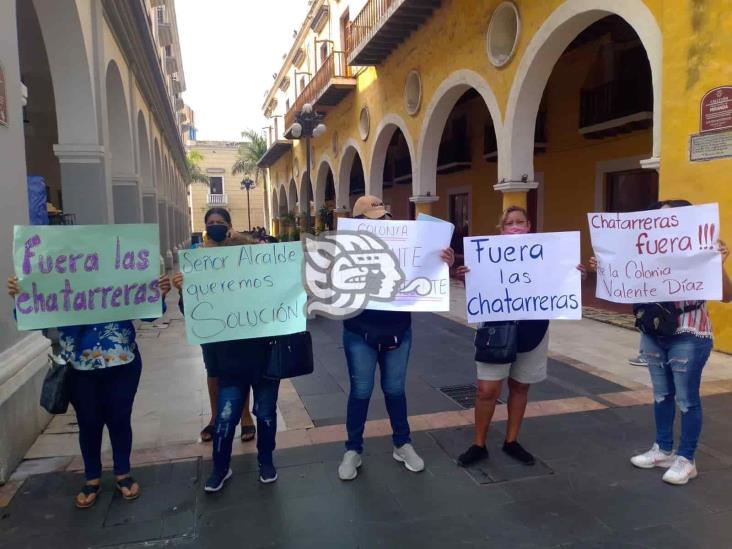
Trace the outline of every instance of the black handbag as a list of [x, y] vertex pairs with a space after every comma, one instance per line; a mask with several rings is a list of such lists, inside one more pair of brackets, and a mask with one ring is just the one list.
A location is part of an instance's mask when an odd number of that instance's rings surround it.
[[498, 364], [513, 363], [516, 359], [518, 340], [518, 327], [517, 322], [484, 323], [476, 332], [474, 343], [475, 347], [475, 361], [480, 362]]
[[681, 314], [695, 310], [702, 306], [702, 302], [698, 302], [694, 304], [679, 308], [672, 302], [656, 302], [652, 303], [634, 304], [633, 311], [635, 318], [635, 326], [644, 334], [655, 337], [662, 336], [670, 336], [674, 335], [678, 327], [678, 319]]
[[271, 380], [279, 380], [311, 374], [314, 370], [314, 365], [311, 334], [307, 331], [275, 337], [270, 340], [269, 356], [262, 377]]
[[51, 354], [48, 358], [48, 362], [50, 367], [44, 379], [41, 392], [40, 400], [40, 404], [45, 410], [51, 414], [66, 414], [70, 400], [70, 378], [73, 368], [72, 364], [59, 356]]

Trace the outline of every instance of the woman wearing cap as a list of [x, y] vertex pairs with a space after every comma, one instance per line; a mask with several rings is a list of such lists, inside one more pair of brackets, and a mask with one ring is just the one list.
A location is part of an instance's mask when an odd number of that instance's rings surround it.
[[[373, 389], [377, 363], [380, 369], [382, 390], [393, 433], [393, 458], [404, 464], [409, 471], [418, 472], [424, 470], [424, 462], [416, 452], [411, 443], [405, 391], [406, 374], [412, 338], [410, 313], [399, 311], [381, 311], [368, 309], [344, 321], [343, 340], [350, 380], [346, 425], [347, 431], [346, 451], [338, 469], [339, 479], [344, 480], [354, 480], [362, 463], [363, 437], [370, 399]], [[359, 197], [353, 208], [353, 218], [382, 219], [391, 219], [379, 197], [367, 196]], [[454, 252], [449, 248], [442, 252], [441, 258], [451, 267], [454, 262]], [[373, 343], [388, 340], [390, 344]]]

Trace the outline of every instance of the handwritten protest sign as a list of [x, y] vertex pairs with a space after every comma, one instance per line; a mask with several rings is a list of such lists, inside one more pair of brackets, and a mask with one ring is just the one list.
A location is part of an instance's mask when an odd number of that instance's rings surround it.
[[27, 330], [145, 318], [156, 318], [162, 314], [162, 300], [158, 285], [159, 271], [159, 228], [153, 224], [127, 224], [123, 225], [73, 226], [15, 226], [13, 249], [14, 266], [21, 292], [16, 298], [17, 325], [20, 330]]
[[184, 279], [183, 292], [187, 340], [193, 344], [281, 335], [304, 331], [306, 326], [304, 307], [306, 298], [301, 279], [303, 255], [301, 242], [203, 248], [179, 251], [180, 268]]
[[449, 268], [440, 256], [441, 252], [449, 247], [453, 229], [451, 224], [426, 221], [403, 221], [342, 218], [338, 222], [338, 231], [364, 231], [381, 238], [395, 255], [405, 276], [404, 280], [398, 281], [400, 289], [392, 301], [369, 301], [366, 309], [400, 311], [449, 311]]
[[576, 268], [580, 261], [580, 232], [559, 232], [552, 233], [492, 236], [476, 236], [464, 238], [465, 265], [471, 269], [466, 275], [466, 305], [468, 322], [544, 319], [581, 319], [581, 274]]
[[720, 300], [722, 295], [721, 258], [716, 245], [719, 233], [719, 213], [717, 204], [704, 205], [626, 213], [589, 213], [588, 218], [593, 249], [598, 262], [596, 296], [609, 301], [621, 303], [636, 303], [693, 300]]

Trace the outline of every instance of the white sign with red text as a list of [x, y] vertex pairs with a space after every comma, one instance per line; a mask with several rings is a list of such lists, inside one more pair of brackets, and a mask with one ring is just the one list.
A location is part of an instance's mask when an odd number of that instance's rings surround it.
[[702, 205], [624, 213], [588, 213], [588, 219], [593, 250], [598, 263], [596, 296], [605, 300], [620, 303], [636, 303], [696, 300], [719, 300], [722, 296], [722, 266], [717, 244], [719, 236], [719, 204]]

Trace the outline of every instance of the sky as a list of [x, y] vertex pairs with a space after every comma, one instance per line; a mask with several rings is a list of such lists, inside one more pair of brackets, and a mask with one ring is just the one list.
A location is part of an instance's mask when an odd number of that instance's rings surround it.
[[278, 72], [283, 61], [282, 56], [288, 52], [293, 43], [293, 31], [299, 28], [309, 9], [308, 0], [176, 0], [175, 6], [186, 86], [182, 99], [194, 110], [198, 140], [238, 141], [242, 130], [250, 128], [259, 131], [267, 124], [262, 108], [266, 92], [274, 81], [272, 74]]

